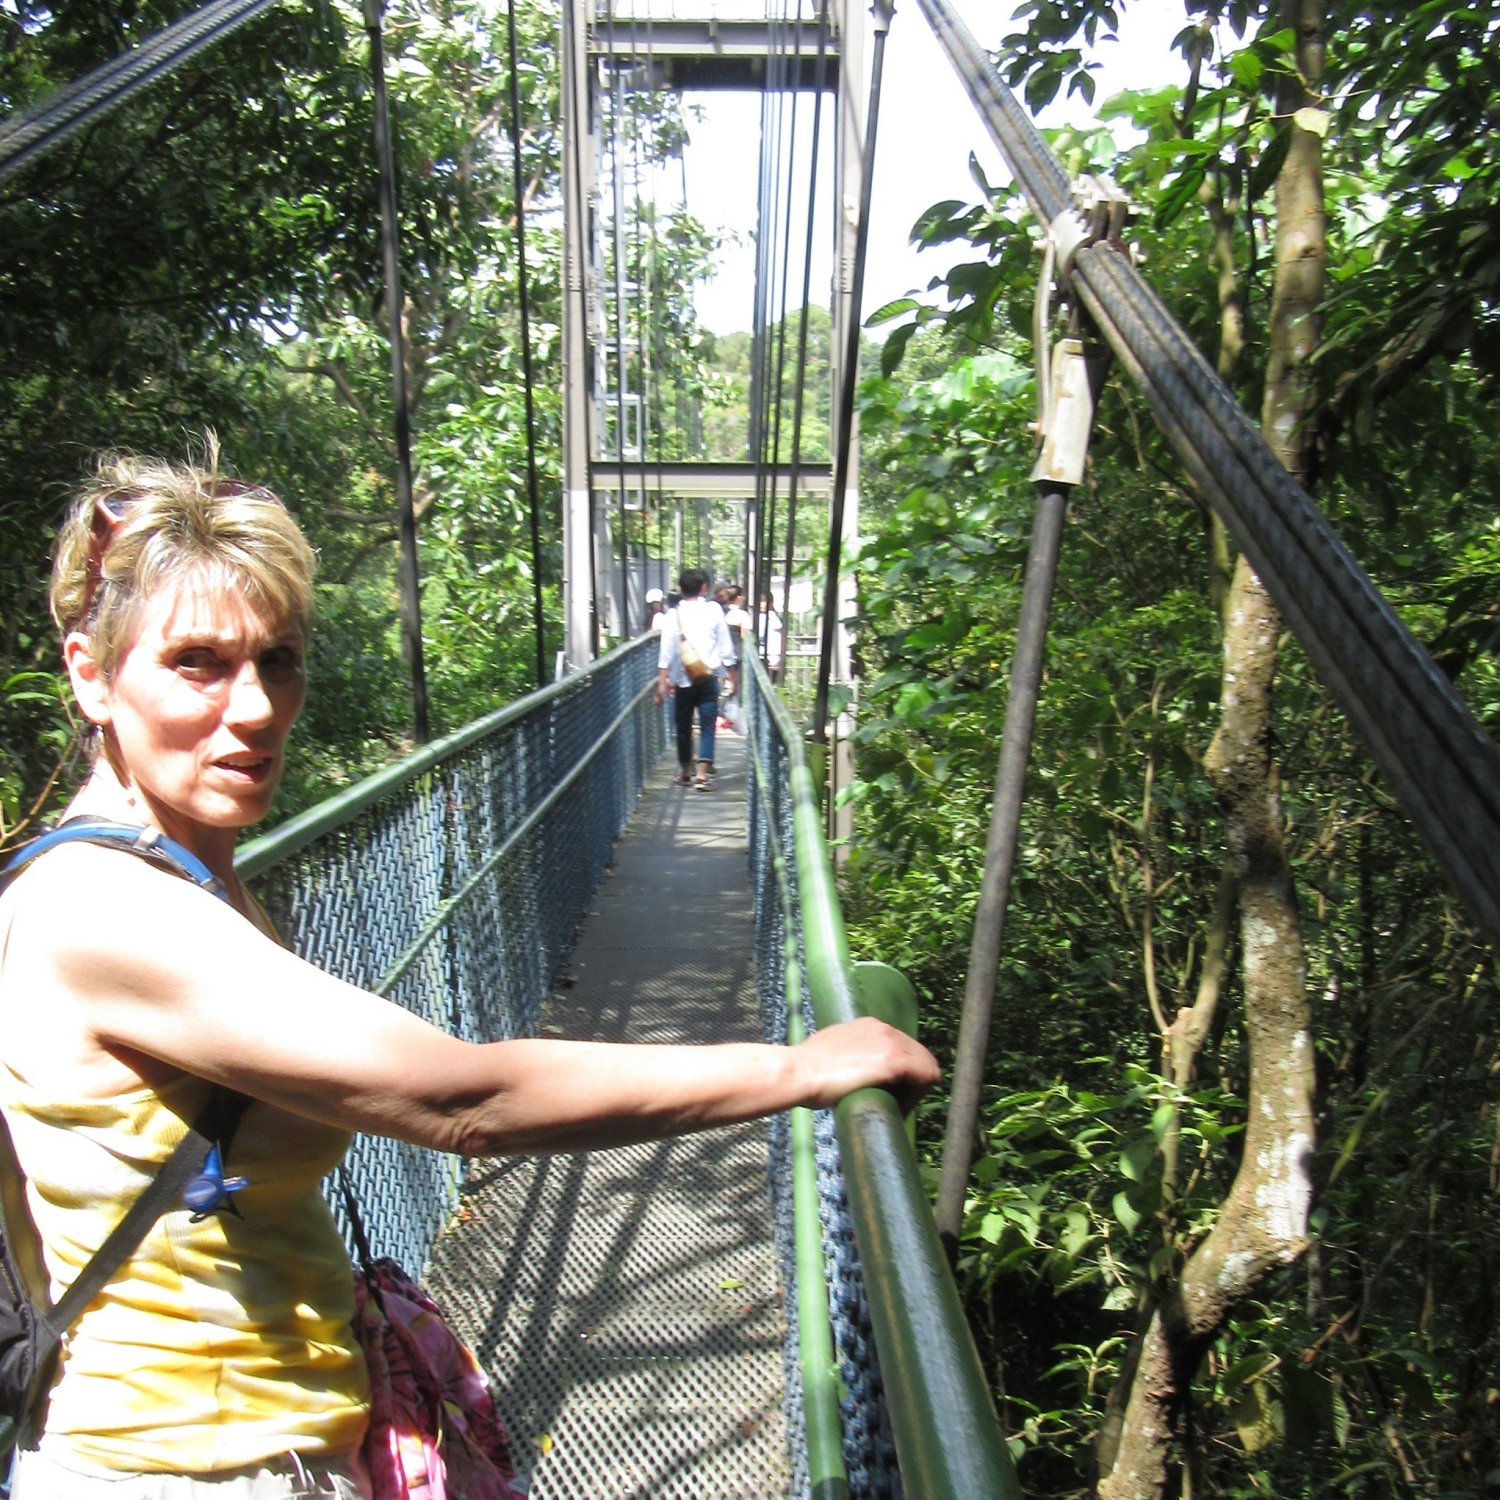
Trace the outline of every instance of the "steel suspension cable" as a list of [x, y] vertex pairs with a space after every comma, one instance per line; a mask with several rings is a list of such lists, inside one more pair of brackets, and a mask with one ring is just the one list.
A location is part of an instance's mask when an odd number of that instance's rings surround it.
[[[588, 570], [589, 626], [591, 649], [594, 655], [599, 655], [600, 631], [598, 603], [597, 496], [593, 473], [598, 441], [594, 399], [582, 402], [585, 429], [584, 442], [588, 496]], [[571, 181], [571, 191], [579, 214], [586, 213], [588, 201], [584, 191], [583, 142], [590, 129], [586, 66], [577, 66], [575, 61], [572, 96], [567, 104], [575, 122], [571, 135], [571, 159], [565, 166]], [[579, 283], [584, 319], [588, 317], [586, 289], [588, 281], [585, 265], [589, 252], [586, 245], [580, 248], [579, 263], [571, 269]], [[562, 0], [564, 36], [573, 36], [575, 9], [581, 0]], [[570, 285], [564, 288], [566, 295], [572, 295], [574, 288]]]
[[[642, 340], [643, 357], [647, 372], [643, 380], [643, 391], [650, 417], [656, 463], [655, 506], [657, 521], [657, 562], [660, 567], [663, 548], [664, 499], [662, 489], [664, 426], [660, 364], [658, 357], [662, 315], [659, 270], [659, 211], [656, 201], [657, 175], [653, 170], [648, 270]], [[654, 119], [660, 106], [660, 90], [656, 87], [653, 17], [648, 11], [646, 26], [647, 77], [651, 93], [651, 114]], [[650, 586], [649, 522], [644, 495], [644, 449], [643, 445], [643, 594]]]
[[[682, 424], [683, 390], [679, 364], [675, 394], [680, 444], [683, 457], [690, 449], [696, 454], [701, 453], [704, 445], [700, 409], [695, 400], [691, 408], [692, 420], [684, 435]], [[673, 526], [672, 567], [669, 571], [669, 581], [665, 591], [671, 592], [671, 580], [681, 573], [683, 566], [684, 506], [683, 496], [679, 493], [673, 497]], [[679, 159], [681, 204], [685, 214], [688, 202], [688, 185], [686, 155], [685, 149]]]
[[618, 474], [617, 515], [620, 551], [620, 618], [617, 622], [623, 639], [631, 636], [628, 614], [628, 539], [625, 504], [626, 460], [625, 428], [626, 422], [625, 393], [626, 389], [624, 259], [623, 188], [620, 149], [621, 118], [623, 114], [623, 71], [616, 65], [611, 85], [610, 137], [611, 188], [613, 208], [612, 238], [614, 257], [614, 298], [616, 365], [615, 443]]
[[[638, 86], [631, 91], [631, 118], [633, 130], [634, 216], [636, 251], [636, 343], [640, 407], [638, 480], [641, 552], [641, 605], [650, 583], [649, 467], [648, 434], [655, 453], [657, 472], [656, 498], [660, 506], [661, 426], [654, 355], [657, 213], [654, 170], [648, 202], [642, 188], [651, 159], [643, 145], [645, 134], [640, 125], [639, 90]], [[652, 17], [647, 13], [644, 70], [651, 101], [647, 111], [648, 121], [654, 120], [657, 97], [654, 79], [654, 40]], [[635, 11], [631, 11], [631, 49], [637, 61], [641, 56]], [[650, 208], [649, 236], [641, 233], [642, 216]]]
[[[636, 12], [632, 9], [630, 20], [632, 59], [632, 86], [630, 91], [631, 161], [633, 191], [631, 216], [635, 297], [636, 336], [634, 340], [639, 407], [637, 455], [637, 486], [640, 533], [641, 603], [643, 607], [649, 569], [648, 477], [648, 432], [652, 427], [651, 385], [650, 290], [645, 236], [642, 232], [642, 221], [647, 205], [643, 186], [649, 159], [643, 145], [638, 79], [642, 56]], [[648, 87], [652, 77], [651, 37], [648, 23], [644, 68]], [[644, 617], [632, 614], [632, 635], [638, 618], [644, 630]], [[650, 205], [654, 230], [655, 208], [653, 186]]]
[[1500, 755], [1453, 687], [1368, 578], [1306, 493], [1277, 460], [1247, 414], [1115, 246], [1088, 242], [1070, 201], [1068, 180], [1049, 149], [946, 0], [918, 1], [1038, 218], [1062, 247], [1062, 274], [1121, 364], [1145, 393], [1165, 437], [1256, 570], [1317, 671], [1490, 943], [1500, 949]]
[[0, 125], [0, 181], [55, 147], [84, 126], [105, 115], [136, 93], [176, 70], [182, 64], [221, 41], [274, 4], [278, 0], [215, 0], [159, 31], [128, 52], [111, 59], [41, 101], [37, 106]]
[[536, 682], [539, 688], [547, 684], [545, 653], [538, 479], [536, 456], [536, 431], [533, 386], [533, 354], [529, 314], [529, 288], [526, 251], [526, 222], [522, 165], [516, 12], [516, 0], [510, 0], [506, 10], [509, 59], [509, 89], [518, 276], [526, 434], [526, 464], [532, 575], [533, 623], [535, 639]]
[[[779, 491], [782, 419], [785, 406], [784, 391], [787, 323], [789, 319], [789, 281], [800, 90], [794, 86], [791, 90], [791, 122], [784, 153], [778, 137], [778, 160], [788, 162], [785, 198], [784, 228], [781, 234], [780, 315], [777, 321], [775, 371], [770, 396], [773, 406], [769, 501], [765, 555], [762, 562], [762, 580], [758, 581], [757, 604], [760, 597], [770, 597], [774, 558], [777, 500]], [[800, 79], [802, 0], [798, 0], [790, 76]], [[769, 611], [766, 618], [766, 636], [769, 641]], [[783, 665], [785, 658], [785, 637], [783, 633]]]
[[[641, 274], [640, 220], [642, 204], [640, 126], [636, 80], [640, 62], [636, 13], [632, 6], [629, 26], [631, 61], [628, 112], [630, 151], [630, 192], [626, 200], [629, 207], [622, 247], [626, 250], [627, 287], [633, 286], [634, 294], [630, 304], [635, 319], [635, 336], [626, 343], [634, 346], [639, 409], [636, 427], [636, 463], [634, 477], [642, 517], [641, 558], [644, 573], [647, 540], [644, 528], [646, 443], [645, 327], [641, 305], [642, 287]], [[629, 635], [634, 635], [638, 618], [630, 604], [630, 571], [629, 506], [625, 510], [626, 533], [625, 612], [630, 622]], [[629, 311], [622, 314], [629, 328]]]
[[814, 112], [812, 125], [800, 321], [796, 362], [796, 386], [793, 423], [792, 450], [788, 489], [788, 509], [782, 599], [783, 677], [788, 656], [791, 582], [794, 562], [794, 544], [797, 514], [797, 488], [801, 463], [803, 419], [807, 376], [807, 352], [815, 206], [817, 189], [823, 93], [826, 81], [828, 25], [828, 0], [821, 0], [819, 7], [819, 34], [814, 86]]
[[835, 478], [831, 498], [823, 614], [821, 621], [819, 660], [812, 735], [816, 743], [826, 743], [828, 695], [838, 608], [838, 592], [846, 488], [849, 477], [854, 401], [858, 378], [860, 319], [885, 47], [895, 0], [875, 0], [872, 10], [874, 25], [874, 43], [865, 137], [862, 152], [861, 202], [857, 227], [849, 319], [839, 393]]
[[767, 470], [771, 408], [770, 380], [772, 333], [774, 316], [776, 245], [779, 222], [776, 212], [779, 195], [780, 154], [779, 149], [783, 112], [781, 85], [784, 56], [780, 11], [771, 14], [768, 32], [770, 44], [763, 92], [762, 159], [764, 164], [758, 206], [757, 300], [760, 311], [758, 353], [753, 376], [753, 396], [755, 407], [755, 446], [756, 502], [753, 525], [752, 564], [746, 581], [758, 603], [759, 583], [764, 571], [765, 525], [770, 486]]
[[756, 211], [756, 243], [751, 340], [750, 383], [747, 395], [747, 457], [754, 467], [754, 498], [747, 503], [745, 514], [744, 576], [747, 586], [753, 590], [756, 561], [756, 519], [761, 499], [761, 366], [764, 336], [766, 209], [770, 123], [770, 95], [763, 87], [760, 100], [760, 127]]

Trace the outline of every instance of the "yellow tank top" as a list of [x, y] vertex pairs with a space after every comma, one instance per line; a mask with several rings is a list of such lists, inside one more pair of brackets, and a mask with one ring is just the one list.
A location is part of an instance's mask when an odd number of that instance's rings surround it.
[[[348, 1148], [349, 1135], [255, 1101], [245, 1113], [233, 1141], [226, 1171], [249, 1179], [235, 1198], [244, 1220], [220, 1213], [194, 1225], [186, 1208], [165, 1214], [77, 1323], [66, 1341], [48, 1412], [46, 1446], [55, 1459], [81, 1470], [205, 1473], [257, 1463], [295, 1450], [306, 1455], [343, 1453], [359, 1445], [367, 1418], [368, 1384], [363, 1358], [352, 1332], [351, 1265], [318, 1184]], [[187, 1075], [158, 1091], [145, 1088], [105, 1100], [43, 1097], [12, 1069], [0, 1066], [0, 1095], [41, 1240], [55, 1301], [167, 1158], [208, 1096], [205, 1082]]]

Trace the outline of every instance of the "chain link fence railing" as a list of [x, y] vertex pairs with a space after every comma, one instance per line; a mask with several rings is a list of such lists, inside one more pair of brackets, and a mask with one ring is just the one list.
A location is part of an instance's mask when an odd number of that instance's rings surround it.
[[[293, 950], [330, 973], [383, 995], [455, 1035], [486, 1042], [534, 1033], [543, 1001], [567, 954], [635, 801], [665, 742], [666, 716], [651, 700], [657, 654], [655, 638], [624, 645], [584, 671], [516, 702], [309, 811], [245, 847], [238, 865]], [[420, 1269], [457, 1200], [461, 1162], [455, 1157], [384, 1138], [360, 1136], [347, 1160], [374, 1252]], [[329, 1197], [347, 1235], [344, 1210], [336, 1192]]]

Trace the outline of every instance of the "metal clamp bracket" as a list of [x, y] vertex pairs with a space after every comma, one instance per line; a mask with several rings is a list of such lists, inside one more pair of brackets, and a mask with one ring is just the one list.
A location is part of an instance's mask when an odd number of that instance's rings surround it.
[[[1077, 179], [1072, 188], [1073, 206], [1056, 217], [1047, 227], [1035, 305], [1033, 333], [1037, 367], [1038, 436], [1042, 446], [1032, 478], [1071, 484], [1081, 482], [1097, 382], [1081, 341], [1073, 337], [1058, 343], [1057, 360], [1069, 362], [1069, 368], [1055, 374], [1049, 340], [1054, 292], [1069, 275], [1074, 255], [1084, 246], [1102, 241], [1121, 246], [1121, 235], [1134, 207], [1120, 188], [1108, 177], [1085, 174]], [[1084, 396], [1087, 408], [1080, 431], [1076, 430]], [[1053, 431], [1066, 426], [1067, 432]]]
[[1122, 189], [1107, 176], [1084, 174], [1076, 179], [1072, 188], [1072, 208], [1057, 217], [1048, 227], [1048, 237], [1055, 247], [1057, 276], [1065, 281], [1071, 270], [1072, 261], [1079, 248], [1103, 241], [1120, 247], [1122, 233], [1135, 208]]
[[1097, 346], [1088, 346], [1078, 337], [1060, 339], [1051, 357], [1050, 387], [1046, 397], [1045, 420], [1041, 430], [1041, 448], [1031, 474], [1032, 481], [1072, 486], [1083, 480], [1098, 391], [1105, 364], [1104, 351]]

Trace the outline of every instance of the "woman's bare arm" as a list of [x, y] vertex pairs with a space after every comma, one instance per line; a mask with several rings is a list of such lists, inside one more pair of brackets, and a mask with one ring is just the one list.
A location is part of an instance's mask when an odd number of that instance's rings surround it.
[[109, 851], [80, 848], [55, 851], [17, 884], [16, 960], [47, 968], [45, 987], [72, 1016], [37, 1017], [36, 1025], [69, 1024], [109, 1056], [143, 1055], [318, 1120], [470, 1155], [588, 1149], [692, 1131], [804, 1105], [827, 1106], [859, 1086], [884, 1085], [911, 1101], [936, 1080], [936, 1065], [923, 1047], [873, 1019], [827, 1029], [796, 1049], [748, 1043], [686, 1048], [528, 1039], [477, 1045], [456, 1040], [394, 1004], [333, 978], [276, 945], [219, 900], [169, 875]]

